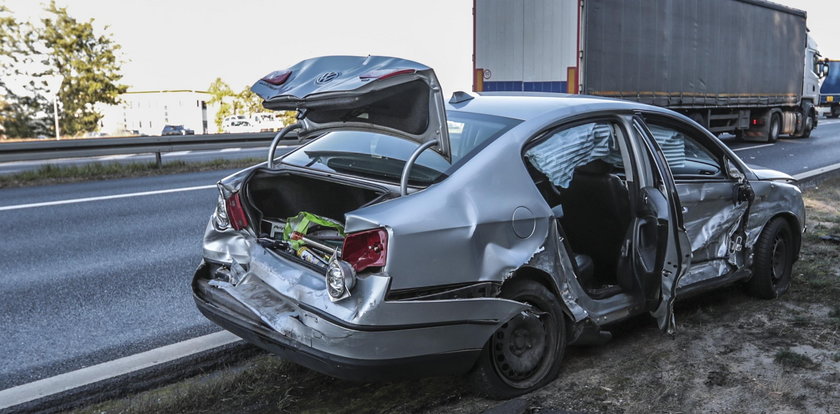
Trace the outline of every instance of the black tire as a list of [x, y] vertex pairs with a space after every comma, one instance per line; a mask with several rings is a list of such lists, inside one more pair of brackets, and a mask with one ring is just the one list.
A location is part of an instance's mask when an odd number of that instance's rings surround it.
[[745, 131], [740, 129], [736, 129], [733, 133], [734, 136], [736, 141], [740, 142], [744, 140], [744, 135]]
[[836, 105], [834, 105], [831, 107], [830, 114], [827, 116], [831, 118], [836, 118], [840, 117], [840, 106]]
[[779, 113], [775, 112], [770, 115], [770, 120], [767, 131], [767, 142], [774, 143], [778, 140], [781, 127], [781, 121]]
[[798, 136], [801, 138], [809, 138], [812, 130], [814, 129], [815, 121], [814, 117], [813, 117], [809, 114], [804, 120], [805, 125], [804, 123], [802, 134]]
[[567, 341], [565, 316], [556, 296], [539, 282], [524, 280], [515, 280], [502, 288], [502, 297], [530, 304], [533, 309], [521, 313], [500, 327], [486, 343], [479, 360], [470, 375], [470, 383], [473, 390], [478, 395], [492, 399], [509, 399], [540, 388], [558, 376]]
[[786, 221], [781, 218], [775, 218], [766, 225], [755, 244], [755, 251], [753, 267], [753, 275], [748, 284], [748, 290], [751, 295], [765, 299], [774, 299], [784, 293], [789, 287], [790, 283], [795, 250], [793, 233]]

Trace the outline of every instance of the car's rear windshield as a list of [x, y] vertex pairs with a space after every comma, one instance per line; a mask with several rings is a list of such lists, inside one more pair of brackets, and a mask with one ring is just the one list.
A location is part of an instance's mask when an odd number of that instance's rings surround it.
[[[326, 133], [315, 141], [292, 152], [283, 158], [282, 163], [330, 172], [347, 174], [396, 183], [399, 182], [405, 162], [420, 144], [406, 139], [378, 133], [347, 130], [340, 130]], [[509, 118], [455, 111], [448, 111], [447, 116], [452, 158], [450, 163], [433, 150], [428, 150], [421, 154], [411, 172], [409, 182], [415, 185], [426, 185], [442, 180], [495, 139], [522, 121]]]

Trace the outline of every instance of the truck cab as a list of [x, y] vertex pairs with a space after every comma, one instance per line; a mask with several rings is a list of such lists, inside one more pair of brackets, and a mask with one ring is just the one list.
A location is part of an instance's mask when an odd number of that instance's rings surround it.
[[826, 116], [830, 118], [836, 118], [840, 117], [840, 61], [826, 59], [821, 62], [826, 73], [826, 76], [821, 86], [820, 93], [820, 107], [827, 109]]

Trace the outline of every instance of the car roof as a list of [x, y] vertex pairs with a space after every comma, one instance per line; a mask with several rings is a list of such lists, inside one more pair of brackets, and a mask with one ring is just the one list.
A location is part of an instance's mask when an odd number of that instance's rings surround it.
[[550, 93], [507, 92], [494, 92], [490, 93], [470, 93], [471, 99], [461, 100], [455, 103], [449, 102], [446, 109], [480, 113], [523, 120], [527, 120], [553, 111], [557, 116], [563, 116], [564, 112], [570, 114], [577, 113], [586, 105], [586, 112], [605, 110], [623, 111], [636, 109], [641, 110], [661, 112], [662, 108], [647, 105], [628, 101], [593, 96]]

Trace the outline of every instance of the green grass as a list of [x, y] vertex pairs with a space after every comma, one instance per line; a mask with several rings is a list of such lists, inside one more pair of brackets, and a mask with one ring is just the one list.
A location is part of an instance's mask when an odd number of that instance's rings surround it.
[[794, 352], [789, 349], [777, 351], [774, 357], [775, 362], [787, 368], [804, 368], [811, 369], [816, 367], [819, 365], [806, 355], [801, 354]]
[[260, 163], [264, 159], [252, 158], [243, 159], [218, 159], [210, 161], [200, 162], [171, 161], [163, 164], [159, 168], [154, 162], [121, 164], [117, 163], [96, 163], [74, 166], [57, 166], [50, 164], [45, 165], [36, 170], [7, 175], [0, 175], [0, 188], [7, 188], [99, 180], [130, 177], [162, 175], [191, 172], [207, 171], [248, 167]]

